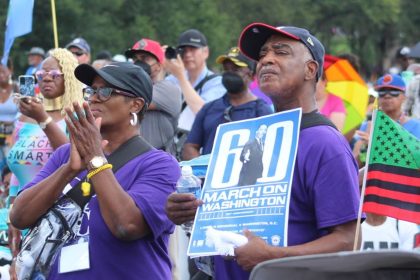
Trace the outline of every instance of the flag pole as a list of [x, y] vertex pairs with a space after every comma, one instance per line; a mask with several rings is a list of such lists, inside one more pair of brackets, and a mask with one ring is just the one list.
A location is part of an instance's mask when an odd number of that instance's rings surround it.
[[57, 26], [56, 15], [55, 4], [55, 0], [51, 0], [52, 19], [53, 26], [54, 40], [54, 44], [55, 48], [57, 48], [59, 47], [58, 40]]
[[374, 105], [374, 109], [372, 115], [372, 121], [371, 128], [369, 134], [369, 140], [367, 154], [365, 165], [363, 169], [364, 169], [363, 180], [362, 188], [360, 194], [361, 198], [360, 199], [359, 209], [356, 228], [353, 250], [353, 251], [357, 251], [358, 243], [360, 235], [361, 225], [362, 207], [363, 209], [364, 197], [365, 193], [368, 169], [368, 165], [370, 160], [370, 154], [372, 139], [373, 132], [374, 130], [377, 112], [377, 99], [375, 99]]

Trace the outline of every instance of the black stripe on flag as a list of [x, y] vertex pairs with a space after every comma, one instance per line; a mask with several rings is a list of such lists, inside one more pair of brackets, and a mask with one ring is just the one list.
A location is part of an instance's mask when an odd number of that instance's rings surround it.
[[420, 196], [420, 186], [418, 187], [410, 186], [408, 185], [395, 183], [381, 180], [377, 179], [368, 179], [366, 185], [368, 187], [372, 186], [379, 187], [384, 189], [391, 190], [401, 192], [409, 194], [419, 194]]
[[420, 178], [420, 171], [416, 169], [404, 168], [405, 167], [394, 166], [382, 164], [374, 163], [376, 164], [369, 164], [368, 169], [368, 171], [378, 171], [400, 175], [409, 176], [409, 177]]
[[409, 211], [420, 212], [420, 204], [402, 201], [390, 198], [383, 197], [375, 195], [366, 195], [364, 199], [365, 202], [376, 202], [376, 203], [390, 206], [395, 207], [402, 209], [408, 210]]

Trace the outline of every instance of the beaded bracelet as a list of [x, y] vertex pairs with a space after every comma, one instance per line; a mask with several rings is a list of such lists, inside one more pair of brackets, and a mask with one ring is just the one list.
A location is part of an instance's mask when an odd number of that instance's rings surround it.
[[107, 169], [111, 169], [113, 167], [112, 164], [106, 164], [102, 166], [89, 172], [87, 176], [88, 180], [89, 179], [98, 173], [102, 171]]

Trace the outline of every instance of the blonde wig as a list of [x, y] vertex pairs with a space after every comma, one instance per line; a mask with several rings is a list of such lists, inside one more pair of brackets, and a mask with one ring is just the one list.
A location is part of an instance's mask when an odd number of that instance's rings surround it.
[[81, 82], [77, 80], [74, 74], [74, 69], [78, 66], [78, 62], [72, 53], [66, 49], [61, 48], [57, 48], [49, 51], [49, 55], [57, 60], [61, 68], [61, 71], [64, 75], [64, 95], [55, 99], [61, 99], [60, 108], [56, 108], [62, 110], [61, 113], [64, 114], [64, 108], [68, 107], [72, 108], [72, 103], [77, 101], [81, 105], [83, 101], [83, 95], [82, 90], [83, 86]]

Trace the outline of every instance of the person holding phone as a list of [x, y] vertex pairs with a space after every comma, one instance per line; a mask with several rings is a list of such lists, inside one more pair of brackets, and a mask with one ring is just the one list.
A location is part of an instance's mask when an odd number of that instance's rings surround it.
[[[21, 94], [26, 94], [26, 96], [20, 96], [18, 103], [19, 110], [22, 114], [15, 126], [13, 144], [7, 159], [8, 164], [13, 173], [11, 181], [9, 194], [10, 208], [12, 208], [14, 199], [20, 189], [30, 182], [46, 163], [55, 149], [68, 142], [64, 117], [64, 108], [76, 101], [82, 104], [83, 100], [82, 85], [74, 76], [74, 70], [78, 64], [72, 53], [65, 49], [57, 49], [50, 50], [50, 56], [43, 61], [42, 66], [35, 74], [43, 98], [36, 97], [30, 92], [33, 87], [29, 84], [36, 81], [21, 77], [19, 81], [26, 90], [20, 90]], [[18, 247], [20, 240], [20, 232], [10, 225], [9, 230], [9, 244], [14, 258], [18, 253]], [[12, 280], [15, 276], [11, 270]]]

